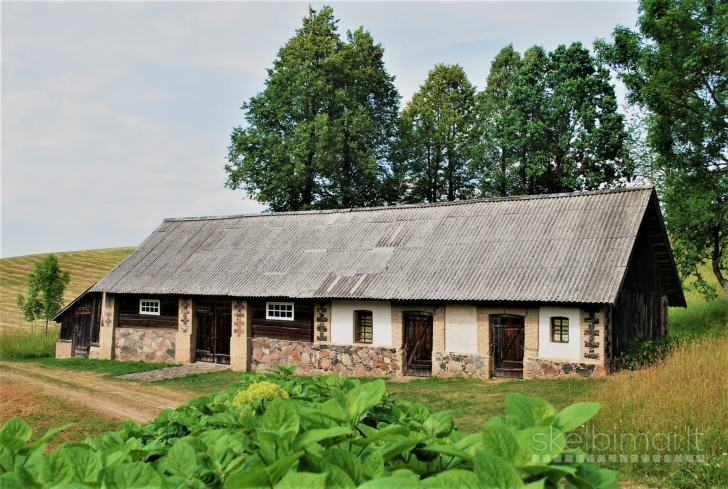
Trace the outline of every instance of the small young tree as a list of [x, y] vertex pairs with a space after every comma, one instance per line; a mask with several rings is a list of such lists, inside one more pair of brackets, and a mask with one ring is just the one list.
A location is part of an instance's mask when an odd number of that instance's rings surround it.
[[34, 272], [29, 274], [28, 283], [28, 298], [18, 295], [17, 304], [21, 309], [26, 320], [32, 322], [38, 319], [45, 319], [45, 332], [48, 333], [48, 323], [60, 310], [63, 304], [63, 295], [66, 287], [70, 280], [70, 272], [60, 270], [56, 257], [52, 253], [42, 261], [36, 263]]

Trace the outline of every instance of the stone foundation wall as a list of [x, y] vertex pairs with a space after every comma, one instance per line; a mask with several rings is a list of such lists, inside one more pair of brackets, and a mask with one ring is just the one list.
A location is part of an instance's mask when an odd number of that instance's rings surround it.
[[459, 353], [443, 352], [433, 352], [433, 368], [432, 375], [441, 378], [447, 378], [456, 377], [485, 379], [489, 378], [488, 358], [484, 355], [476, 354]]
[[134, 360], [151, 362], [170, 363], [175, 363], [175, 351], [176, 335], [177, 331], [173, 329], [120, 328], [115, 328], [115, 334], [114, 343], [115, 349], [114, 351], [116, 360]]
[[572, 377], [576, 378], [595, 377], [603, 377], [607, 375], [609, 371], [608, 366], [601, 364], [585, 363], [581, 362], [557, 361], [528, 358], [524, 363], [524, 378], [549, 377]]
[[399, 353], [396, 348], [378, 347], [372, 347], [364, 345], [339, 345], [303, 342], [261, 338], [252, 338], [251, 372], [266, 372], [272, 370], [277, 366], [293, 364], [298, 366], [296, 375], [320, 375], [332, 373], [353, 377], [379, 377], [400, 375], [400, 367], [397, 362]]
[[56, 343], [55, 354], [56, 359], [64, 359], [71, 358], [72, 354], [72, 343], [69, 341], [59, 341]]

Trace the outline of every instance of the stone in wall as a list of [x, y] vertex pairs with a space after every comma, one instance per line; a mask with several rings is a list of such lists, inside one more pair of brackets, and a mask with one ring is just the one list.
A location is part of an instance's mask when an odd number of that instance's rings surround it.
[[441, 378], [448, 378], [455, 377], [470, 378], [487, 379], [489, 374], [487, 363], [488, 359], [485, 355], [443, 352], [433, 352], [433, 376]]
[[174, 363], [175, 357], [176, 330], [172, 329], [165, 330], [157, 329], [148, 329], [116, 328], [115, 333], [115, 358], [119, 360], [133, 360], [164, 363]]
[[609, 370], [606, 365], [580, 362], [556, 361], [541, 359], [528, 358], [524, 365], [524, 378], [551, 377], [571, 377], [575, 378], [598, 377], [603, 377], [607, 375]]
[[296, 375], [321, 375], [329, 373], [336, 373], [344, 376], [357, 377], [377, 377], [394, 376], [399, 374], [400, 368], [397, 362], [398, 352], [396, 348], [365, 346], [367, 345], [337, 345], [259, 338], [252, 338], [251, 372], [269, 372], [277, 366], [297, 365]]

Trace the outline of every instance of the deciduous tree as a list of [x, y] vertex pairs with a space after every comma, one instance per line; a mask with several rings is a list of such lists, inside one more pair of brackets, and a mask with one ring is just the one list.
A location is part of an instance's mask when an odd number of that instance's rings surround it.
[[301, 28], [280, 50], [266, 81], [266, 88], [242, 106], [248, 126], [234, 128], [229, 149], [229, 162], [225, 167], [228, 174], [227, 186], [232, 189], [243, 188], [251, 197], [268, 204], [273, 211], [332, 208], [379, 205], [392, 199], [388, 194], [390, 174], [389, 155], [395, 134], [399, 103], [399, 95], [393, 84], [394, 77], [387, 73], [383, 60], [384, 49], [363, 28], [348, 33], [344, 42], [338, 34], [332, 8], [325, 7], [318, 12], [311, 9]]
[[680, 272], [684, 279], [695, 274], [697, 288], [710, 297], [716, 294], [700, 274], [699, 265], [709, 260], [713, 272], [723, 289], [728, 293], [728, 281], [723, 273], [728, 267], [728, 158], [728, 3], [718, 0], [641, 0], [639, 7], [638, 32], [619, 25], [612, 33], [612, 42], [599, 40], [594, 44], [602, 59], [615, 69], [627, 88], [628, 101], [648, 111], [647, 124], [647, 141], [655, 156], [659, 188], [663, 190], [666, 218]]
[[27, 299], [21, 295], [17, 296], [17, 304], [21, 309], [26, 320], [30, 322], [40, 319], [45, 319], [45, 332], [48, 333], [48, 323], [60, 310], [63, 304], [63, 296], [66, 287], [70, 280], [70, 272], [60, 270], [56, 257], [52, 253], [42, 261], [36, 262], [35, 271], [29, 274]]

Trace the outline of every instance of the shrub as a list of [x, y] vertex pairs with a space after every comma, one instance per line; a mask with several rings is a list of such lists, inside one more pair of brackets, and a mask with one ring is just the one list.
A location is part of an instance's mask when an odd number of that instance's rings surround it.
[[288, 371], [280, 371], [278, 376], [268, 380], [290, 396], [259, 396], [252, 404], [239, 405], [234, 401], [241, 391], [254, 392], [265, 377], [247, 374], [233, 390], [193, 400], [175, 410], [165, 410], [154, 420], [140, 426], [127, 421], [118, 432], [111, 432], [79, 444], [65, 444], [42, 458], [46, 437], [28, 446], [30, 428], [16, 417], [8, 421], [0, 432], [0, 487], [48, 487], [67, 484], [76, 487], [223, 487], [271, 487], [412, 488], [423, 487], [542, 488], [547, 487], [612, 488], [616, 473], [584, 461], [585, 453], [565, 449], [564, 434], [583, 424], [597, 412], [599, 405], [587, 402], [572, 405], [559, 412], [544, 400], [510, 392], [506, 399], [507, 417], [490, 419], [477, 434], [465, 436], [456, 429], [448, 412], [434, 413], [421, 404], [394, 401], [380, 379], [365, 383], [332, 375], [310, 378], [291, 378]]
[[677, 345], [678, 341], [676, 338], [666, 337], [653, 340], [642, 341], [639, 336], [629, 343], [627, 351], [622, 353], [622, 365], [626, 368], [633, 370], [646, 367], [666, 358], [670, 351]]

